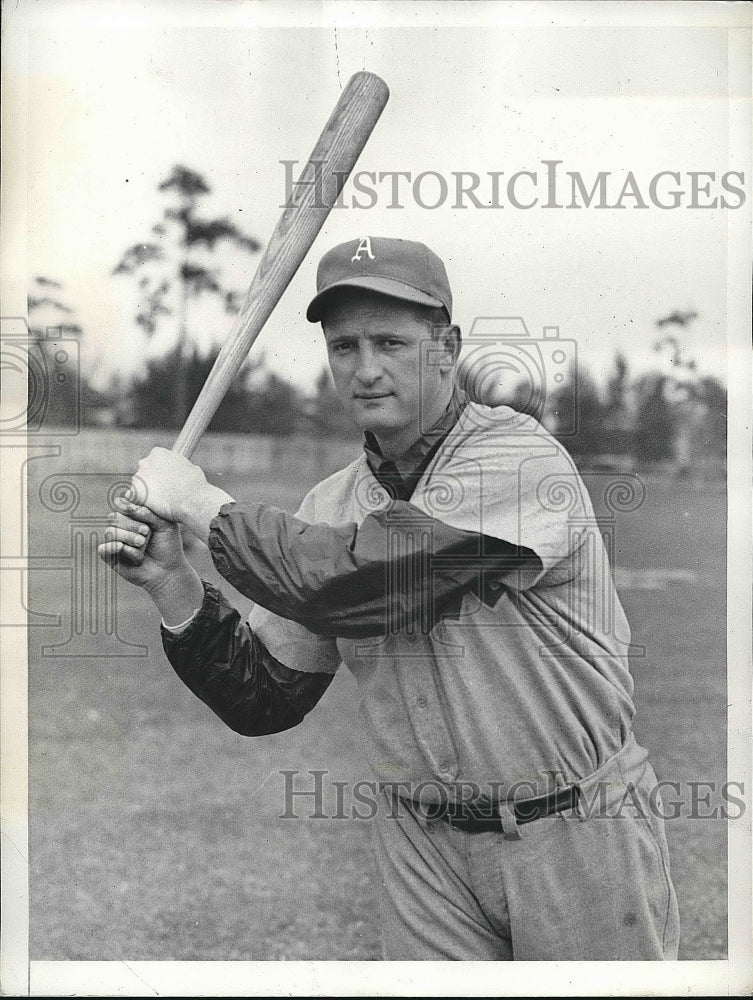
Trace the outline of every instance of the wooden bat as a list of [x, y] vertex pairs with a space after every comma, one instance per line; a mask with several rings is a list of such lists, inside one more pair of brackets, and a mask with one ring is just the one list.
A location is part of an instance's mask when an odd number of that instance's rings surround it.
[[349, 80], [296, 183], [259, 264], [243, 304], [197, 399], [173, 447], [173, 451], [189, 458], [220, 404], [253, 344], [304, 258], [320, 230], [379, 118], [389, 96], [388, 87], [382, 79], [368, 72], [358, 72]]

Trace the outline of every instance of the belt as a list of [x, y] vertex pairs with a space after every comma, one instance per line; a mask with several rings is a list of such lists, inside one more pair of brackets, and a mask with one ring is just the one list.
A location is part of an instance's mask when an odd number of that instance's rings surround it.
[[513, 802], [505, 801], [501, 803], [483, 799], [464, 803], [443, 802], [431, 807], [420, 806], [412, 800], [405, 800], [411, 808], [418, 811], [427, 820], [441, 819], [458, 829], [468, 833], [504, 831], [505, 825], [501, 814], [511, 812], [517, 824], [527, 823], [567, 809], [575, 809], [579, 801], [580, 790], [577, 784], [556, 790], [549, 794]]

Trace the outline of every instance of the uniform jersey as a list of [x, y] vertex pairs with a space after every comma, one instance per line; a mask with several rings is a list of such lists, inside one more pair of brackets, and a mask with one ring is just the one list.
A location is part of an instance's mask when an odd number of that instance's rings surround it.
[[[358, 680], [360, 730], [367, 758], [376, 777], [384, 782], [471, 782], [500, 798], [523, 782], [535, 793], [549, 787], [553, 770], [569, 783], [591, 773], [621, 747], [632, 729], [632, 682], [628, 667], [629, 628], [612, 582], [609, 562], [588, 494], [567, 451], [536, 421], [504, 407], [492, 409], [470, 403], [436, 450], [412, 492], [409, 511], [398, 508], [372, 472], [364, 455], [314, 488], [305, 498], [296, 517], [308, 524], [364, 526], [376, 513], [383, 516], [384, 565], [419, 574], [404, 553], [434, 553], [431, 536], [446, 527], [483, 539], [499, 540], [534, 556], [507, 569], [480, 547], [472, 560], [476, 583], [464, 586], [450, 607], [432, 608], [431, 579], [452, 577], [459, 560], [445, 550], [421, 569], [423, 607], [408, 620], [391, 606], [389, 569], [381, 633], [317, 634], [314, 619], [291, 620], [278, 612], [286, 610], [282, 598], [257, 604], [249, 619], [250, 628], [276, 660], [295, 671], [333, 675], [343, 663]], [[217, 566], [235, 583], [230, 567], [237, 544], [236, 521], [244, 512], [232, 504], [218, 517], [209, 542]], [[395, 595], [403, 594], [406, 581], [393, 581]], [[468, 550], [461, 555], [467, 579]]]
[[[609, 562], [587, 493], [566, 451], [536, 422], [510, 411], [467, 405], [460, 415], [446, 414], [435, 435], [392, 464], [368, 453], [309, 492], [296, 517], [262, 504], [227, 504], [213, 522], [209, 542], [216, 566], [231, 583], [258, 602], [246, 624], [218, 591], [206, 583], [203, 606], [179, 636], [163, 633], [167, 654], [179, 675], [229, 726], [248, 735], [262, 735], [295, 726], [315, 704], [343, 663], [356, 677], [359, 689], [359, 736], [381, 789], [374, 826], [384, 958], [391, 959], [676, 959], [680, 927], [663, 824], [656, 812], [656, 776], [630, 731], [633, 714], [628, 625], [613, 586]], [[465, 823], [469, 804], [495, 816], [491, 836], [456, 827], [444, 805], [460, 799]]]

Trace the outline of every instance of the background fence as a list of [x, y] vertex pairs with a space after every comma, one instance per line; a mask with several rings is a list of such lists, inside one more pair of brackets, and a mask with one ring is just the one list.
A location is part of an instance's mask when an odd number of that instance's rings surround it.
[[[317, 478], [323, 478], [352, 461], [361, 452], [359, 441], [311, 437], [300, 435], [285, 437], [280, 436], [222, 433], [206, 433], [191, 458], [211, 476], [224, 479], [257, 474], [286, 474], [299, 473], [307, 478], [312, 474]], [[45, 432], [42, 439], [62, 443], [67, 466], [73, 471], [107, 471], [131, 474], [137, 464], [155, 446], [171, 448], [177, 435], [171, 431], [118, 428], [82, 428], [77, 434], [56, 438], [53, 432]]]
[[[360, 440], [301, 434], [287, 436], [208, 432], [202, 438], [192, 458], [212, 478], [223, 481], [261, 474], [271, 474], [284, 478], [300, 477], [315, 482], [342, 468], [359, 455], [361, 448]], [[176, 432], [153, 429], [105, 428], [83, 427], [74, 436], [65, 428], [59, 438], [52, 427], [38, 435], [38, 439], [62, 444], [68, 467], [73, 471], [106, 471], [131, 474], [141, 459], [155, 446], [172, 448]], [[638, 463], [632, 455], [616, 452], [612, 454], [580, 456], [574, 454], [575, 463], [580, 469], [628, 472], [636, 472], [643, 476], [680, 477], [706, 482], [724, 480], [726, 473], [726, 462], [723, 456], [694, 456], [693, 461], [671, 460]], [[570, 450], [567, 438], [562, 442]]]

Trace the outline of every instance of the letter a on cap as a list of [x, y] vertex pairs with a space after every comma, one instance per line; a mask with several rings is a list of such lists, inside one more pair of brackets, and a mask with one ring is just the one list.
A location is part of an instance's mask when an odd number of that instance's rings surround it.
[[355, 254], [351, 259], [352, 262], [356, 262], [360, 261], [362, 252], [368, 255], [369, 259], [374, 260], [376, 256], [372, 253], [370, 237], [364, 237], [360, 239], [358, 247]]

